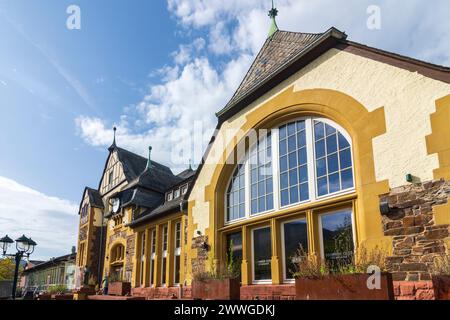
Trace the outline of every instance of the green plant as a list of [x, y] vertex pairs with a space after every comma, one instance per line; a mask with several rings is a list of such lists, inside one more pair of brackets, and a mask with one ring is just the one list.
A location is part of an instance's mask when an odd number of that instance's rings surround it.
[[319, 278], [330, 275], [335, 275], [358, 274], [366, 273], [370, 266], [376, 266], [383, 272], [387, 271], [386, 260], [386, 255], [385, 251], [376, 246], [373, 250], [368, 250], [363, 245], [352, 253], [348, 253], [348, 247], [346, 246], [342, 247], [345, 252], [337, 252], [337, 258], [327, 262], [321, 259], [314, 254], [309, 254], [300, 246], [295, 257], [294, 258], [297, 263], [294, 275], [295, 278]]
[[197, 281], [217, 280], [232, 279], [238, 278], [240, 275], [240, 265], [239, 261], [235, 259], [232, 250], [233, 246], [231, 242], [231, 244], [227, 251], [227, 261], [225, 266], [221, 268], [217, 263], [213, 256], [212, 251], [208, 256], [208, 264], [210, 270], [206, 270], [204, 264], [198, 264], [193, 267], [193, 279]]
[[437, 256], [433, 259], [433, 263], [430, 268], [430, 272], [434, 275], [441, 275], [450, 276], [450, 255], [448, 254], [443, 254], [438, 256]]
[[303, 246], [301, 244], [298, 249], [294, 258], [294, 261], [296, 261], [296, 270], [293, 270], [293, 274], [294, 278], [309, 278], [314, 279], [321, 278], [325, 276], [330, 274], [329, 266], [315, 254], [310, 254], [304, 250]]
[[47, 293], [52, 294], [62, 294], [67, 292], [67, 287], [64, 285], [52, 285], [54, 286], [50, 286], [47, 290]]

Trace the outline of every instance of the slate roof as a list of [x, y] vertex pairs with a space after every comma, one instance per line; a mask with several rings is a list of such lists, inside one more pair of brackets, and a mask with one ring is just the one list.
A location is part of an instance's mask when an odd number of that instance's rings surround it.
[[89, 199], [89, 203], [91, 207], [94, 207], [103, 209], [104, 207], [103, 201], [100, 193], [98, 190], [87, 187], [86, 189]]
[[[164, 214], [168, 214], [182, 210], [186, 210], [187, 206], [187, 199], [189, 192], [184, 195], [182, 195], [175, 199], [169, 201], [165, 201], [165, 193], [158, 206], [153, 207], [143, 206], [148, 208], [137, 216], [133, 217], [133, 221], [128, 226], [134, 227], [144, 222], [151, 220]], [[181, 179], [177, 184], [166, 190], [167, 192], [174, 189], [174, 188], [187, 183], [189, 184], [188, 190], [192, 187], [193, 183], [193, 179], [195, 175], [196, 171], [191, 169], [187, 169], [178, 175], [178, 177], [183, 176], [188, 177], [185, 179]]]
[[[124, 173], [128, 181], [131, 181], [135, 179], [143, 172], [146, 167], [148, 161], [146, 158], [124, 149], [116, 146], [114, 149], [117, 150], [117, 154], [119, 159], [122, 164]], [[164, 173], [169, 175], [173, 175], [172, 171], [166, 166], [154, 161], [151, 161], [152, 166], [158, 170]]]
[[54, 265], [62, 262], [71, 261], [75, 262], [76, 257], [76, 253], [73, 253], [51, 259], [50, 260], [40, 263], [34, 266], [23, 271], [23, 273], [30, 273], [39, 270], [54, 266]]
[[321, 37], [325, 33], [319, 33], [315, 34], [311, 33], [303, 33], [283, 31], [277, 31], [272, 37], [267, 39], [264, 44], [247, 73], [243, 80], [231, 99], [223, 110], [227, 109], [234, 104], [264, 80], [274, 74], [277, 70], [295, 57], [306, 48]]
[[187, 179], [192, 177], [195, 173], [195, 172], [192, 168], [188, 168], [190, 169], [187, 169], [178, 174], [177, 176], [183, 179]]
[[173, 175], [171, 171], [161, 170], [159, 167], [155, 166], [146, 171], [141, 172], [141, 174], [132, 181], [131, 181], [127, 187], [127, 189], [138, 187], [147, 188], [161, 193], [165, 193], [170, 187], [184, 180], [180, 177]]

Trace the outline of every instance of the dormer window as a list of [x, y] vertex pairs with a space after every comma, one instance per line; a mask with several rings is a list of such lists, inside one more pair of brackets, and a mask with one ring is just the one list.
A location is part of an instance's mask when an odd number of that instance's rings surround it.
[[176, 189], [174, 192], [174, 199], [178, 198], [180, 195], [180, 189]]
[[181, 188], [181, 192], [183, 196], [184, 195], [186, 194], [188, 189], [188, 185], [187, 184], [185, 185]]
[[173, 198], [173, 194], [174, 193], [171, 192], [167, 193], [167, 198], [166, 196], [167, 200], [167, 201], [171, 201]]

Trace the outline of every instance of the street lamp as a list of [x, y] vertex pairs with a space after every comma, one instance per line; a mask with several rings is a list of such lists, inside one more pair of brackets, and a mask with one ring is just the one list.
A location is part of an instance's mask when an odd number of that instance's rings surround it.
[[25, 255], [28, 259], [31, 254], [32, 254], [37, 243], [30, 238], [27, 238], [24, 234], [19, 238], [15, 240], [16, 244], [16, 248], [17, 252], [14, 254], [7, 254], [9, 247], [15, 242], [7, 235], [0, 239], [0, 248], [3, 250], [2, 255], [6, 257], [13, 257], [15, 260], [15, 269], [13, 285], [12, 292], [12, 299], [15, 300], [18, 277], [19, 266], [22, 259]]

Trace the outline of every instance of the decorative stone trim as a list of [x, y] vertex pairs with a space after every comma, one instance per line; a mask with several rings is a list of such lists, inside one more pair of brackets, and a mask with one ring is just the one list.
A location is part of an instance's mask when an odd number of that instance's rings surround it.
[[435, 257], [446, 252], [446, 242], [449, 238], [450, 224], [436, 225], [433, 208], [439, 205], [446, 204], [450, 195], [450, 181], [437, 180], [429, 182], [415, 184], [399, 187], [391, 190], [389, 194], [382, 195], [380, 200], [389, 204], [389, 212], [384, 215], [382, 221], [385, 236], [393, 236], [393, 255], [387, 258], [388, 269], [393, 273], [393, 279], [397, 281], [416, 281], [431, 280], [429, 269]]

